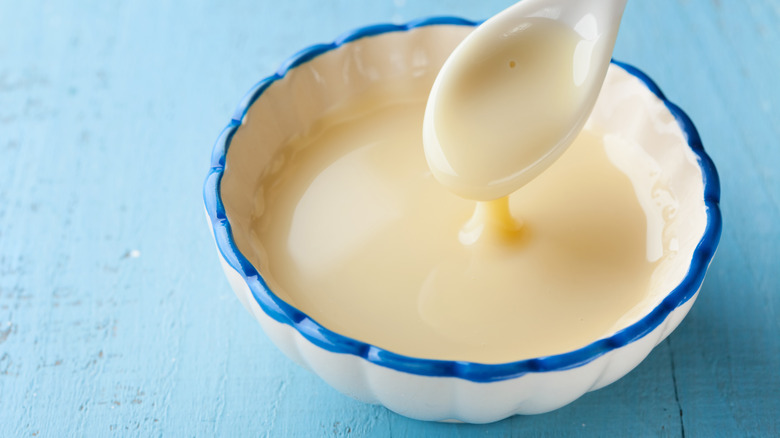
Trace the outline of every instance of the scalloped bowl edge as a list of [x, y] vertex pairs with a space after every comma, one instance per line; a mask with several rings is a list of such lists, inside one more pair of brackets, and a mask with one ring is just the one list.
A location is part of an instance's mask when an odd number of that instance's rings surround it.
[[204, 185], [205, 208], [220, 260], [229, 282], [240, 301], [260, 323], [263, 329], [276, 346], [296, 362], [313, 372], [339, 391], [364, 402], [381, 404], [398, 413], [415, 419], [443, 421], [452, 420], [474, 423], [492, 422], [517, 414], [536, 414], [550, 411], [568, 404], [587, 392], [608, 385], [626, 374], [635, 367], [678, 326], [695, 301], [719, 240], [722, 226], [719, 207], [720, 187], [715, 167], [703, 148], [697, 131], [686, 114], [666, 98], [650, 78], [635, 67], [616, 61], [612, 63], [641, 81], [668, 109], [679, 125], [702, 172], [707, 224], [694, 252], [690, 267], [682, 282], [642, 319], [610, 336], [577, 350], [563, 354], [496, 365], [412, 358], [389, 352], [330, 331], [280, 299], [270, 291], [257, 271], [237, 248], [221, 197], [220, 184], [230, 143], [248, 110], [269, 86], [286, 75], [288, 71], [338, 47], [361, 38], [431, 26], [474, 26], [478, 23], [454, 17], [432, 17], [400, 25], [386, 24], [363, 27], [344, 34], [332, 43], [312, 46], [299, 52], [284, 63], [275, 74], [259, 82], [245, 96], [228, 125], [218, 138], [212, 154], [211, 167]]

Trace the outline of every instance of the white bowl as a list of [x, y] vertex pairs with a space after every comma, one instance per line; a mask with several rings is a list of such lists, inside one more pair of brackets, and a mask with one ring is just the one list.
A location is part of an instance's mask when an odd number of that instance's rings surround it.
[[369, 403], [379, 403], [400, 414], [417, 419], [479, 423], [493, 422], [516, 414], [536, 414], [562, 407], [589, 391], [608, 385], [632, 370], [681, 322], [696, 298], [720, 237], [719, 184], [716, 170], [702, 148], [698, 133], [686, 115], [666, 99], [653, 82], [636, 68], [616, 62], [611, 65], [601, 95], [588, 123], [637, 141], [633, 146], [655, 162], [680, 205], [670, 225], [679, 238], [679, 255], [659, 267], [660, 285], [636, 313], [625, 317], [626, 327], [583, 348], [561, 354], [500, 364], [431, 360], [400, 355], [330, 331], [274, 294], [251, 262], [250, 217], [254, 201], [252, 190], [263, 171], [273, 164], [272, 157], [291, 135], [301, 131], [329, 108], [383, 81], [402, 79], [421, 90], [428, 90], [441, 64], [461, 39], [470, 32], [475, 23], [458, 18], [438, 17], [399, 25], [380, 25], [356, 29], [330, 44], [308, 47], [284, 63], [277, 73], [259, 82], [247, 95], [217, 141], [212, 156], [212, 165], [204, 187], [205, 205], [224, 271], [239, 300], [257, 319], [269, 337], [284, 353], [343, 393]]

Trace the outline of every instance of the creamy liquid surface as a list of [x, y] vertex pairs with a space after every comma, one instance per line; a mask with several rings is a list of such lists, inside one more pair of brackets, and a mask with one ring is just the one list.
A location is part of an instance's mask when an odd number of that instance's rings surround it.
[[586, 100], [595, 98], [592, 88], [598, 91], [591, 52], [595, 42], [584, 40], [573, 30], [548, 18], [528, 18], [512, 23], [506, 33], [476, 32], [459, 45], [442, 68], [434, 84], [427, 104], [423, 129], [425, 154], [433, 174], [446, 188], [463, 197], [478, 200], [491, 200], [508, 195], [538, 175], [560, 155], [574, 138], [588, 114]]
[[277, 166], [261, 180], [257, 190], [251, 241], [254, 256], [250, 258], [276, 294], [330, 330], [397, 353], [421, 358], [497, 363], [566, 352], [586, 345], [627, 325], [626, 317], [648, 296], [655, 263], [647, 261], [647, 220], [630, 181], [607, 157], [600, 133], [585, 130], [557, 162], [507, 199], [484, 203], [475, 211], [475, 202], [455, 196], [437, 182], [426, 163], [420, 136], [426, 100], [411, 95], [404, 101], [398, 95], [365, 97], [335, 110], [282, 149]]

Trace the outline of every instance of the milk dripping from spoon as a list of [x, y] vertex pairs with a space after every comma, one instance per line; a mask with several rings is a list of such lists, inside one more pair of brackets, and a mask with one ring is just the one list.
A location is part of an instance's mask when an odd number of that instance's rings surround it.
[[523, 0], [492, 17], [477, 28], [454, 50], [441, 69], [432, 88], [425, 112], [423, 131], [424, 150], [430, 169], [437, 180], [452, 192], [462, 197], [479, 201], [498, 201], [508, 209], [508, 203], [499, 201], [535, 177], [555, 161], [575, 139], [592, 110], [607, 71], [626, 0]]

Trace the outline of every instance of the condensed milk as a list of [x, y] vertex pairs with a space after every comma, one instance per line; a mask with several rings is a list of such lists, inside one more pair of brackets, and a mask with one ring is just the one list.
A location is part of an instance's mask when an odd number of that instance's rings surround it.
[[376, 92], [352, 100], [323, 116], [320, 120], [281, 149], [277, 166], [259, 181], [252, 223], [253, 260], [273, 292], [330, 330], [399, 354], [423, 358], [498, 363], [571, 351], [626, 326], [625, 317], [647, 298], [659, 259], [648, 259], [649, 221], [631, 178], [614, 164], [620, 161], [620, 148], [605, 148], [605, 133], [585, 128], [566, 152], [545, 171], [509, 196], [480, 204], [453, 194], [439, 183], [426, 162], [421, 135], [426, 102], [426, 95]]

